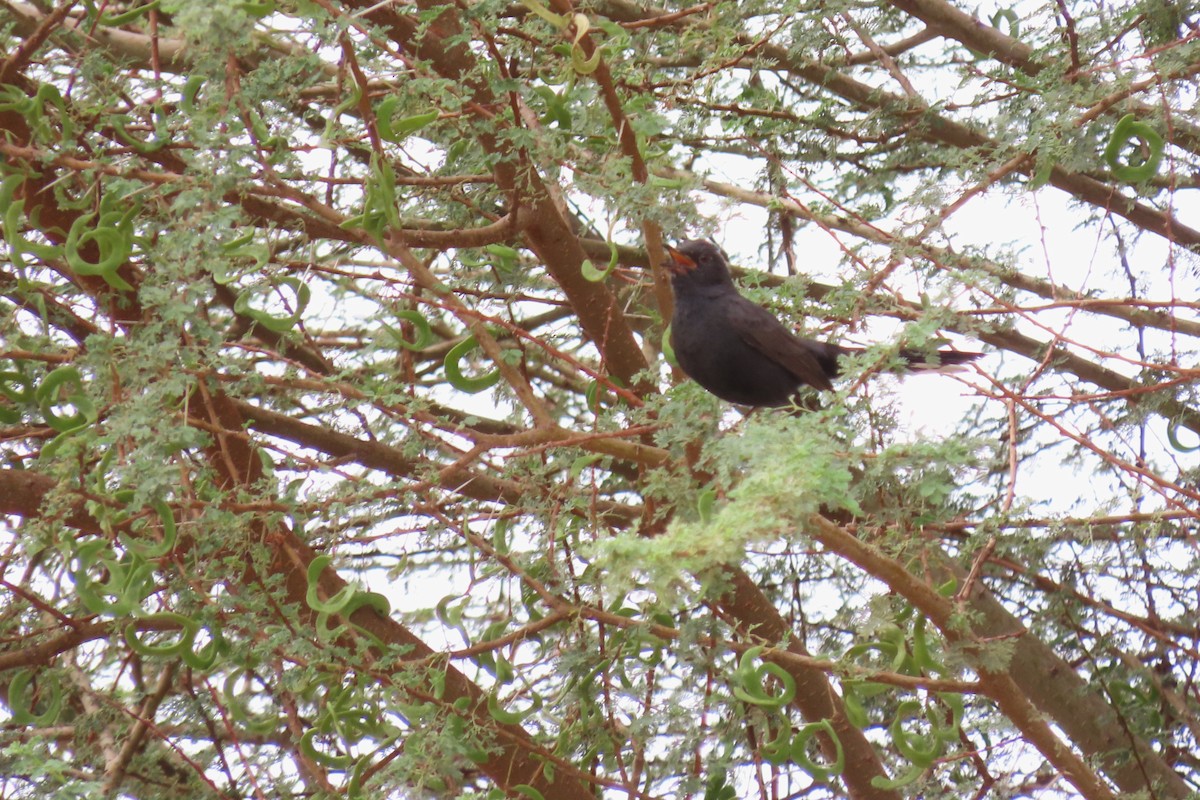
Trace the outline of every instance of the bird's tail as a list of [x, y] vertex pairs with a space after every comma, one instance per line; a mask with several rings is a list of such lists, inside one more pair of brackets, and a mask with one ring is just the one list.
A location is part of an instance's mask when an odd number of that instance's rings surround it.
[[905, 360], [910, 371], [928, 371], [951, 372], [961, 371], [963, 366], [981, 357], [984, 354], [977, 352], [969, 352], [946, 349], [931, 351], [922, 351], [907, 349], [901, 349], [900, 356]]

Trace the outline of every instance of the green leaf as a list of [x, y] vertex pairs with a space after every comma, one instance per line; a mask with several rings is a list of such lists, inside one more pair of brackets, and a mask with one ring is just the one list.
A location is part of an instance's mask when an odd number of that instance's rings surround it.
[[997, 29], [1001, 29], [1001, 22], [1008, 24], [1006, 34], [1013, 39], [1019, 37], [1020, 26], [1019, 19], [1015, 11], [1011, 8], [1005, 8], [998, 11], [990, 17], [990, 22], [991, 26]]
[[[36, 385], [34, 379], [25, 372], [24, 362], [18, 362], [16, 370], [0, 371], [0, 394], [17, 404], [32, 404], [36, 402]], [[18, 383], [21, 388], [14, 388]]]
[[271, 261], [271, 249], [265, 244], [253, 244], [255, 229], [251, 230], [222, 247], [222, 251], [232, 259], [251, 259], [254, 263], [252, 267], [240, 270], [236, 273], [231, 274], [225, 261], [215, 258], [210, 265], [214, 282], [220, 285], [227, 285], [232, 283], [242, 274], [259, 271]]
[[[1136, 121], [1134, 114], [1127, 114], [1119, 120], [1113, 130], [1104, 154], [1104, 158], [1118, 180], [1132, 183], [1145, 182], [1157, 173], [1163, 157], [1165, 146], [1163, 139], [1155, 130], [1145, 123]], [[1149, 151], [1144, 157], [1139, 152], [1136, 164], [1131, 157], [1127, 162], [1120, 159], [1127, 146], [1135, 141], [1143, 148]]]
[[[153, 589], [153, 567], [135, 554], [130, 552], [118, 562], [105, 540], [93, 540], [76, 546], [73, 556], [77, 566], [70, 572], [80, 601], [90, 612], [115, 617], [129, 616], [138, 609], [142, 601]], [[103, 567], [107, 577], [102, 584], [92, 580], [90, 569], [98, 563]]]
[[877, 788], [887, 790], [896, 789], [909, 785], [917, 780], [924, 773], [926, 768], [915, 764], [910, 769], [901, 775], [893, 779], [884, 778], [883, 776], [876, 776], [871, 779], [871, 785]]
[[[97, 421], [98, 417], [97, 409], [85, 392], [80, 371], [72, 366], [63, 366], [54, 370], [46, 376], [36, 390], [36, 397], [41, 413], [49, 426], [60, 433], [77, 431]], [[53, 408], [59, 403], [61, 394], [65, 389], [67, 393], [65, 398], [75, 409], [74, 413], [68, 416], [60, 416]]]
[[320, 599], [318, 591], [320, 573], [332, 562], [332, 557], [328, 555], [322, 555], [312, 559], [306, 573], [307, 586], [305, 599], [308, 606], [315, 611], [327, 614], [336, 614], [342, 611], [350, 602], [355, 592], [354, 587], [347, 585], [341, 588], [337, 593], [327, 600]]
[[[840, 739], [829, 720], [823, 720], [805, 725], [792, 738], [790, 752], [793, 761], [812, 777], [815, 781], [826, 782], [844, 772], [845, 762], [844, 752]], [[823, 732], [828, 735], [834, 744], [836, 753], [833, 761], [826, 764], [817, 764], [808, 754], [808, 741], [819, 732]]]
[[618, 262], [619, 251], [615, 243], [609, 241], [608, 245], [610, 249], [610, 258], [605, 270], [597, 270], [590, 259], [585, 259], [581, 265], [581, 273], [585, 279], [591, 282], [600, 282], [606, 280], [615, 268]]
[[1171, 446], [1177, 451], [1185, 453], [1195, 452], [1200, 450], [1200, 443], [1190, 446], [1184, 445], [1179, 438], [1178, 431], [1184, 427], [1181, 423], [1180, 425], [1172, 425], [1167, 428], [1167, 439]]
[[671, 325], [668, 324], [663, 333], [661, 341], [661, 348], [664, 358], [672, 368], [680, 368], [673, 348], [671, 336]]
[[199, 93], [204, 86], [206, 79], [203, 75], [192, 75], [187, 80], [181, 94], [181, 108], [189, 115], [195, 112], [195, 105], [196, 99]]
[[[733, 693], [741, 701], [755, 705], [772, 708], [779, 708], [790, 702], [795, 697], [796, 685], [794, 678], [779, 665], [769, 662], [756, 666], [755, 662], [765, 647], [757, 646], [745, 651], [733, 676], [734, 680]], [[779, 680], [782, 685], [779, 694], [773, 695], [767, 693], [763, 685], [763, 678], [768, 675], [773, 676]]]
[[577, 457], [573, 461], [569, 471], [570, 476], [573, 481], [577, 480], [585, 468], [587, 468], [603, 459], [603, 454], [597, 454], [585, 454]]
[[1056, 163], [1052, 158], [1047, 157], [1039, 159], [1037, 163], [1037, 167], [1028, 184], [1030, 189], [1037, 189], [1046, 185], [1049, 181]]
[[318, 735], [325, 735], [329, 732], [320, 730], [314, 727], [309, 729], [302, 735], [299, 746], [300, 751], [320, 764], [333, 769], [345, 769], [351, 766], [355, 760], [350, 756], [345, 754], [331, 753], [319, 748], [315, 740]]
[[908, 730], [903, 726], [906, 720], [918, 715], [922, 710], [921, 702], [914, 700], [906, 700], [899, 704], [894, 718], [888, 730], [893, 744], [897, 751], [913, 765], [923, 768], [929, 767], [945, 748], [941, 738], [932, 730], [930, 734], [922, 735]]
[[138, 635], [138, 621], [129, 622], [123, 629], [124, 640], [132, 650], [140, 655], [150, 657], [170, 657], [178, 655], [185, 650], [189, 650], [200, 625], [190, 618], [174, 612], [163, 612], [145, 616], [139, 620], [143, 623], [163, 623], [179, 626], [178, 637], [173, 640], [169, 638], [159, 642], [149, 642]]
[[855, 688], [851, 686], [848, 680], [843, 685], [843, 707], [847, 718], [856, 728], [863, 729], [869, 725], [869, 716], [860, 696]]
[[499, 381], [501, 376], [498, 368], [480, 376], [472, 378], [466, 376], [462, 371], [461, 361], [472, 351], [479, 346], [474, 335], [470, 335], [450, 350], [445, 357], [444, 364], [447, 380], [454, 388], [469, 394], [474, 394], [485, 390], [493, 386]]
[[275, 12], [277, 5], [275, 0], [261, 0], [257, 2], [244, 1], [236, 3], [235, 8], [253, 19], [259, 19], [269, 15]]
[[413, 133], [436, 121], [440, 115], [437, 109], [397, 119], [393, 115], [402, 98], [398, 95], [390, 95], [381, 102], [376, 111], [376, 120], [377, 130], [381, 139], [395, 143], [401, 142]]
[[[94, 211], [77, 217], [72, 224], [65, 246], [65, 258], [70, 269], [80, 276], [101, 276], [111, 287], [124, 291], [130, 291], [134, 288], [116, 273], [131, 254], [132, 244], [132, 230], [125, 225], [114, 224], [103, 216], [94, 229], [89, 223], [96, 215]], [[99, 254], [99, 261], [89, 262], [79, 250], [94, 242]]]
[[[42, 701], [43, 710], [39, 714], [34, 711], [34, 690], [30, 685], [35, 671], [28, 669], [19, 669], [9, 681], [7, 703], [12, 715], [11, 724], [22, 726], [28, 725], [42, 727], [48, 726], [56, 722], [63, 705], [63, 694], [60, 684], [56, 679], [49, 678], [39, 687], [44, 691], [49, 693], [50, 697]], [[41, 674], [50, 676], [50, 671], [42, 669]]]
[[843, 657], [843, 661], [854, 661], [859, 659], [862, 655], [873, 652], [879, 653], [891, 662], [884, 667], [894, 672], [903, 672], [905, 664], [909, 657], [901, 642], [881, 638], [879, 640], [857, 644], [848, 649]]
[[395, 313], [396, 318], [410, 322], [415, 328], [416, 339], [412, 341], [405, 339], [403, 333], [381, 322], [383, 328], [391, 334], [395, 343], [400, 347], [407, 350], [416, 351], [422, 350], [432, 344], [435, 338], [429, 322], [418, 310], [406, 310]]
[[700, 520], [706, 523], [711, 521], [714, 504], [717, 496], [716, 490], [709, 486], [700, 492], [697, 499], [697, 510]]
[[278, 286], [288, 286], [294, 294], [295, 310], [286, 316], [275, 316], [266, 311], [253, 308], [250, 303], [258, 295], [271, 291], [278, 287], [271, 284], [262, 284], [244, 289], [237, 296], [234, 306], [235, 313], [247, 316], [268, 330], [278, 333], [284, 333], [293, 329], [298, 325], [311, 298], [311, 291], [301, 279], [291, 276], [286, 276], [278, 279]]
[[705, 786], [704, 800], [736, 800], [737, 796], [736, 788], [728, 783], [727, 774], [725, 770], [716, 770], [707, 780]]
[[489, 715], [499, 723], [509, 725], [518, 725], [528, 718], [535, 712], [541, 708], [542, 702], [540, 697], [534, 696], [532, 705], [524, 711], [509, 711], [500, 707], [497, 695], [493, 693], [488, 695], [487, 703]]
[[510, 520], [504, 518], [495, 520], [493, 528], [492, 543], [493, 548], [501, 555], [508, 555], [510, 551], [509, 530], [511, 524]]
[[126, 127], [133, 119], [127, 115], [118, 115], [112, 119], [112, 126], [118, 138], [139, 153], [145, 155], [149, 155], [159, 151], [170, 143], [171, 137], [168, 128], [168, 117], [161, 104], [155, 104], [152, 108], [151, 113], [154, 124], [154, 132], [151, 138], [144, 140], [136, 137], [127, 131]]
[[[255, 713], [250, 710], [250, 701], [253, 697], [248, 690], [250, 679], [255, 677], [248, 667], [230, 673], [225, 679], [223, 687], [224, 702], [229, 709], [231, 717], [245, 730], [253, 735], [264, 736], [279, 728], [283, 721], [278, 716], [267, 713]], [[237, 683], [242, 678], [247, 678], [247, 688], [239, 689]]]
[[553, 13], [544, 5], [536, 0], [521, 0], [521, 3], [540, 17], [547, 21], [558, 29], [565, 29], [568, 23], [567, 19], [563, 16]]
[[159, 558], [166, 555], [174, 549], [177, 538], [177, 529], [173, 514], [168, 505], [161, 500], [155, 500], [150, 504], [161, 520], [163, 535], [161, 542], [155, 542], [142, 538], [131, 538], [122, 532], [120, 538], [123, 545], [138, 556], [147, 560]]
[[151, 0], [151, 2], [138, 6], [119, 14], [112, 14], [106, 13], [100, 16], [97, 22], [99, 25], [111, 27], [123, 26], [133, 21], [159, 6], [160, 0]]
[[188, 647], [179, 654], [181, 658], [187, 666], [199, 672], [208, 672], [216, 665], [229, 650], [229, 645], [218, 629], [207, 629], [210, 639], [208, 644], [197, 650], [195, 646], [196, 635], [193, 635]]

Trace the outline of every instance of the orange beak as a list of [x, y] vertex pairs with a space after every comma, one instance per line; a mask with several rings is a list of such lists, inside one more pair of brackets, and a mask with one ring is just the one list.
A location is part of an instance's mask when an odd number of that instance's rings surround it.
[[668, 270], [677, 275], [682, 275], [696, 268], [697, 264], [694, 260], [677, 249], [668, 245], [666, 249], [669, 257], [668, 261], [665, 265]]

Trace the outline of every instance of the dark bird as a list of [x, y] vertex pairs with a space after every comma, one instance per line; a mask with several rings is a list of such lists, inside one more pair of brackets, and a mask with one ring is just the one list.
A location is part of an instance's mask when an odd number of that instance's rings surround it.
[[[751, 406], [779, 406], [789, 404], [799, 388], [806, 384], [822, 390], [831, 390], [831, 379], [839, 376], [839, 358], [862, 350], [794, 336], [773, 314], [740, 295], [733, 282], [724, 253], [716, 245], [704, 240], [689, 240], [667, 249], [675, 299], [671, 328], [671, 343], [680, 369], [707, 390], [727, 402]], [[900, 350], [910, 370], [935, 369], [968, 363], [983, 354], [945, 349], [934, 352], [935, 360], [917, 351]]]

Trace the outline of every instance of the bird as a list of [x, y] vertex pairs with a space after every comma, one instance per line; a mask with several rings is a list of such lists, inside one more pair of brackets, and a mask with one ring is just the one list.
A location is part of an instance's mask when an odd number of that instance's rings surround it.
[[[831, 380], [839, 375], [841, 358], [863, 350], [796, 336], [770, 312], [742, 296], [734, 284], [724, 252], [711, 241], [692, 239], [665, 248], [675, 300], [669, 339], [677, 362], [684, 373], [713, 395], [728, 402], [751, 407], [776, 407], [792, 404], [800, 387], [807, 385], [820, 390], [832, 390]], [[903, 349], [899, 352], [911, 371], [967, 364], [983, 354], [945, 349], [935, 351], [936, 361], [919, 351]]]

